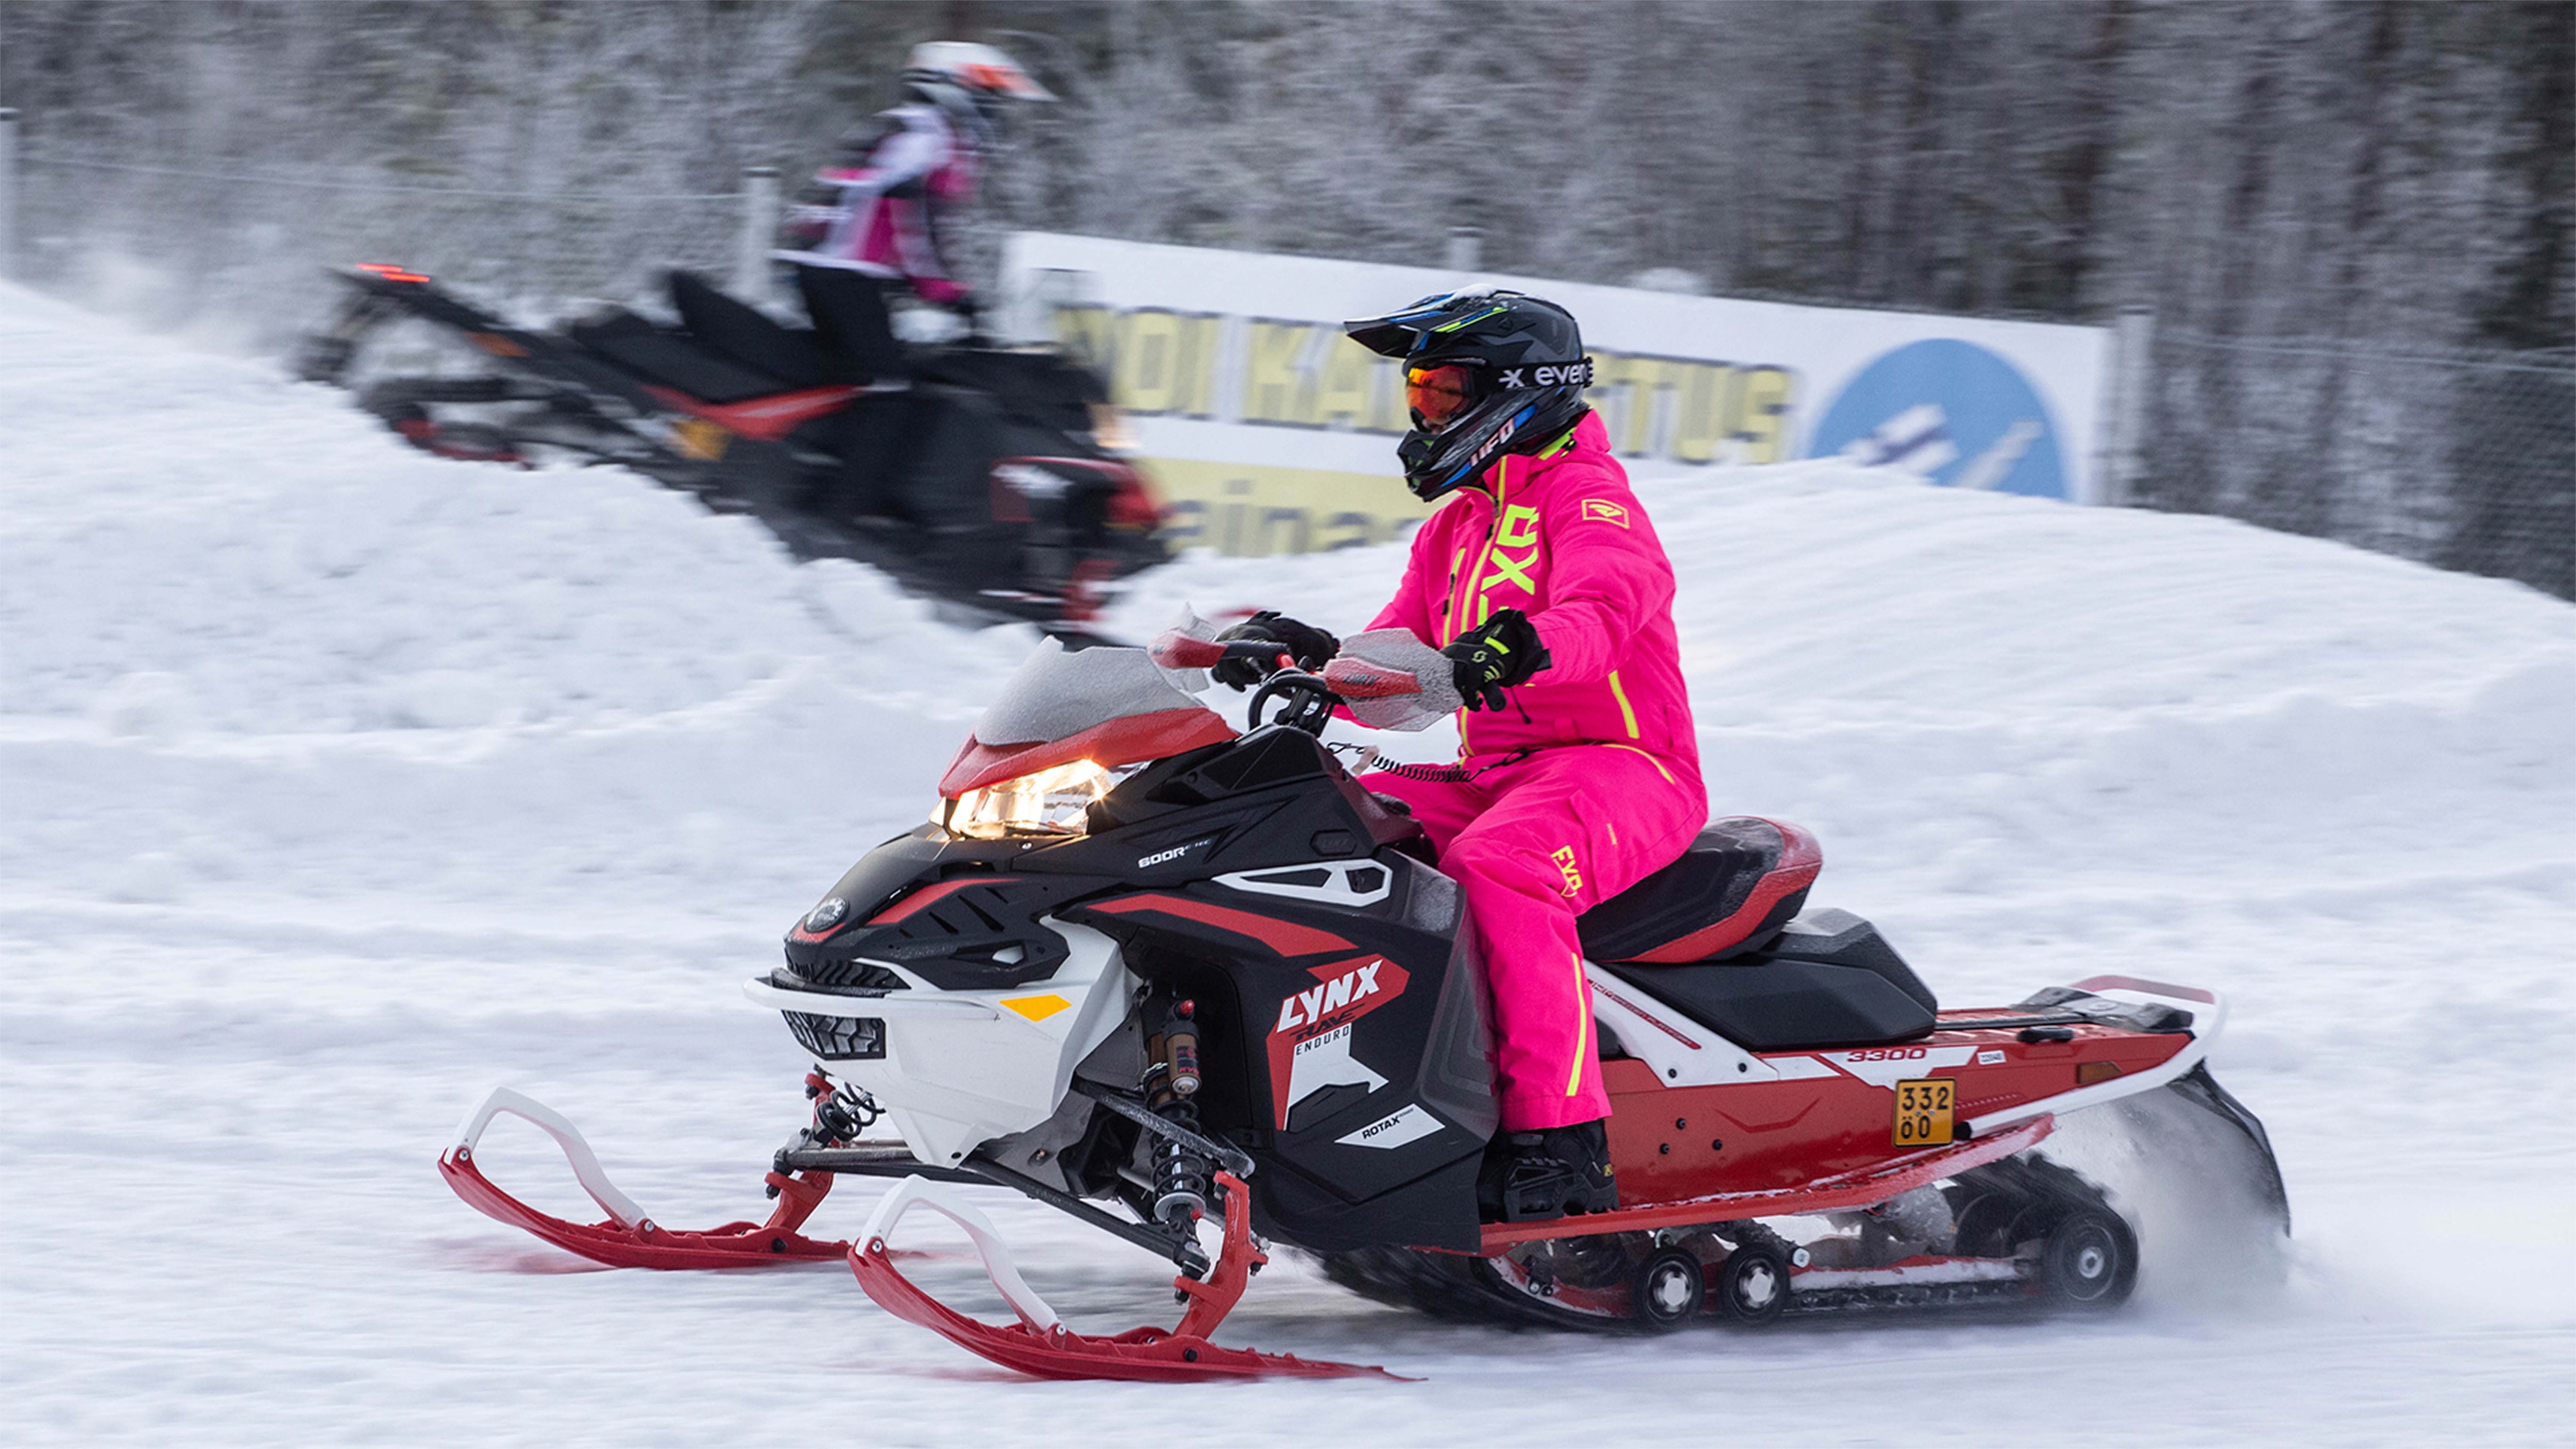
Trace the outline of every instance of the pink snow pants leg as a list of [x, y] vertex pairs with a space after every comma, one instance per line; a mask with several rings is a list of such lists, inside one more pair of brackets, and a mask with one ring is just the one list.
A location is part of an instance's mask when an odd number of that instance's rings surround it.
[[1679, 857], [1707, 820], [1706, 794], [1695, 776], [1637, 750], [1616, 746], [1570, 746], [1545, 749], [1462, 782], [1424, 782], [1382, 773], [1361, 778], [1367, 788], [1406, 801], [1429, 835], [1443, 871], [1462, 887], [1492, 991], [1501, 1125], [1505, 1131], [1530, 1131], [1600, 1119], [1609, 1115], [1575, 925], [1577, 915]]

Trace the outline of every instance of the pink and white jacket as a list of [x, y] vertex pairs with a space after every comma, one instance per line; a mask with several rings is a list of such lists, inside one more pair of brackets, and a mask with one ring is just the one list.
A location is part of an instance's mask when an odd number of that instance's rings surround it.
[[1462, 756], [1472, 760], [1536, 748], [1602, 744], [1630, 749], [1656, 760], [1669, 778], [1698, 785], [1698, 752], [1672, 615], [1676, 576], [1594, 413], [1585, 415], [1567, 438], [1544, 456], [1508, 455], [1468, 487], [1457, 490], [1416, 531], [1399, 591], [1369, 628], [1404, 627], [1432, 646], [1440, 646], [1506, 607], [1528, 614], [1553, 663], [1510, 694], [1504, 710], [1459, 713]]
[[857, 164], [828, 167], [817, 173], [817, 182], [838, 192], [837, 205], [798, 207], [790, 218], [791, 235], [821, 234], [804, 247], [776, 252], [778, 258], [806, 265], [843, 268], [906, 280], [925, 301], [953, 304], [966, 295], [939, 253], [939, 222], [973, 198], [982, 162], [979, 141], [936, 104], [917, 100], [879, 113], [885, 126]]

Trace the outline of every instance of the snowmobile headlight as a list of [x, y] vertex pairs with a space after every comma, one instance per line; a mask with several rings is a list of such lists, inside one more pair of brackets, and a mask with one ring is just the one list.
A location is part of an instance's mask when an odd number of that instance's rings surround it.
[[1132, 452], [1138, 447], [1138, 440], [1124, 410], [1114, 403], [1096, 402], [1091, 405], [1092, 431], [1095, 445], [1107, 452], [1121, 454]]
[[1088, 807], [1107, 793], [1116, 776], [1087, 758], [963, 793], [953, 801], [942, 801], [932, 816], [933, 821], [956, 834], [985, 838], [1024, 835], [1072, 836], [1086, 833]]

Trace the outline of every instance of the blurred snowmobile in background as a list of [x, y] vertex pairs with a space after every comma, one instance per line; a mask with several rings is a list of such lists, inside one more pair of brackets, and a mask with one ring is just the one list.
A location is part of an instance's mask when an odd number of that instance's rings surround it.
[[[839, 356], [683, 271], [669, 277], [676, 327], [612, 307], [552, 332], [516, 328], [408, 270], [373, 263], [339, 274], [352, 291], [335, 325], [307, 341], [297, 369], [304, 379], [358, 388], [360, 404], [414, 444], [443, 457], [525, 464], [552, 454], [626, 466], [696, 497], [711, 510], [754, 515], [801, 560], [837, 557], [865, 562], [976, 621], [1024, 620], [1081, 639], [1113, 582], [1167, 559], [1156, 506], [1139, 473], [1100, 441], [1112, 415], [1098, 377], [1054, 352], [900, 344], [888, 333], [874, 356]], [[484, 370], [472, 375], [395, 376], [352, 381], [352, 365], [370, 333], [407, 318], [449, 329], [483, 355]]]

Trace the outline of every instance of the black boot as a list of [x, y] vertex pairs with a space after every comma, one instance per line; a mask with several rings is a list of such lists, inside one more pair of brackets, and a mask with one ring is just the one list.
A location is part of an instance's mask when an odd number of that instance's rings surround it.
[[1582, 1213], [1609, 1212], [1617, 1206], [1616, 1183], [1607, 1148], [1606, 1119], [1550, 1129], [1506, 1134], [1490, 1143], [1479, 1181], [1480, 1211], [1485, 1221], [1510, 1222], [1546, 1220]]

